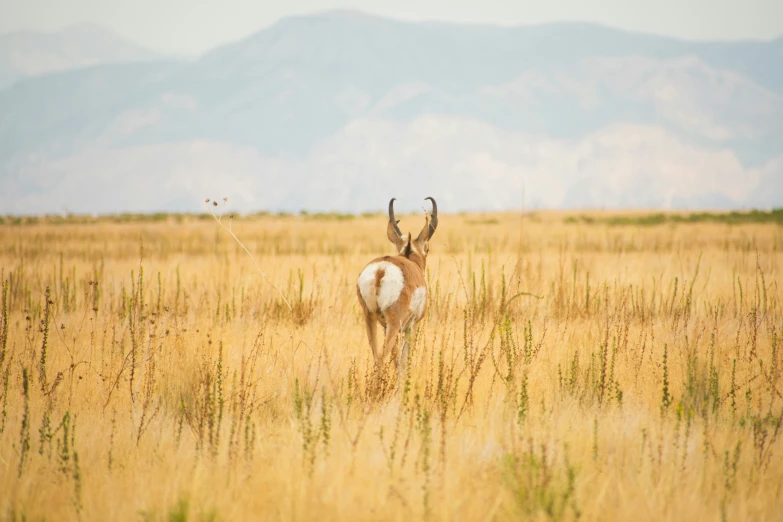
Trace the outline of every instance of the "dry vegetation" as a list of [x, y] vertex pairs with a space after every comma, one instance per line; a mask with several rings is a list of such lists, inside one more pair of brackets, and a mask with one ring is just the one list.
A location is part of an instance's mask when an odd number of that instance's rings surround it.
[[[565, 215], [443, 215], [432, 242], [427, 272], [430, 289], [428, 313], [417, 332], [407, 379], [398, 387], [393, 369], [375, 376], [355, 292], [355, 279], [366, 261], [390, 251], [383, 215], [342, 219], [260, 216], [233, 222], [233, 228], [290, 308], [238, 244], [213, 220], [184, 219], [176, 222], [0, 225], [0, 268], [3, 282], [0, 327], [0, 520], [509, 520], [780, 520], [783, 515], [781, 296], [779, 285], [783, 227], [774, 223], [725, 224], [717, 222], [614, 226], [602, 221], [565, 220]], [[403, 216], [402, 230], [419, 230], [423, 217]]]

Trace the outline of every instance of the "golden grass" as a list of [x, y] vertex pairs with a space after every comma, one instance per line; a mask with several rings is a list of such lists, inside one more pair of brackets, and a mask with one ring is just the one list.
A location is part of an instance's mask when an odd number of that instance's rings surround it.
[[[398, 389], [394, 369], [375, 375], [355, 292], [355, 279], [366, 261], [390, 252], [383, 215], [341, 220], [270, 216], [236, 221], [232, 227], [292, 308], [264, 281], [240, 246], [214, 222], [196, 219], [173, 223], [0, 226], [0, 265], [5, 313], [0, 326], [0, 520], [507, 520], [780, 520], [783, 513], [781, 296], [778, 284], [783, 228], [774, 224], [731, 225], [710, 223], [615, 227], [599, 223], [565, 223], [563, 214], [547, 213], [521, 218], [518, 214], [442, 215], [428, 263], [429, 310], [417, 333], [408, 378]], [[418, 231], [424, 218], [404, 215], [401, 229]]]

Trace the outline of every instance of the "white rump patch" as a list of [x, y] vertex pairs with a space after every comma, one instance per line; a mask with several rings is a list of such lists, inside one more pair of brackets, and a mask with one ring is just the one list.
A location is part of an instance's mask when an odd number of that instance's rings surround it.
[[417, 319], [417, 321], [421, 319], [423, 315], [426, 298], [426, 287], [418, 287], [413, 293], [411, 298], [410, 305], [410, 309]]
[[[381, 261], [367, 266], [360, 275], [358, 281], [359, 290], [364, 301], [369, 311], [374, 312], [378, 310], [385, 311], [396, 303], [402, 291], [404, 284], [404, 279], [401, 269], [389, 262]], [[378, 294], [375, 293], [375, 284], [376, 272], [382, 268], [385, 272], [380, 281]]]

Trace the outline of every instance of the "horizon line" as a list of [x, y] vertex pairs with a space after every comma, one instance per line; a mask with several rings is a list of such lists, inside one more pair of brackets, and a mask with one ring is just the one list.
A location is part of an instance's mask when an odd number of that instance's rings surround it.
[[199, 58], [217, 49], [241, 42], [274, 27], [287, 20], [326, 17], [338, 15], [353, 15], [371, 19], [384, 20], [415, 25], [442, 25], [467, 28], [492, 28], [510, 30], [539, 28], [549, 26], [580, 26], [593, 27], [633, 35], [658, 38], [694, 44], [772, 44], [783, 39], [783, 32], [771, 38], [711, 38], [705, 39], [680, 36], [664, 33], [630, 29], [601, 22], [571, 19], [558, 19], [540, 22], [504, 24], [496, 22], [469, 22], [430, 18], [407, 18], [376, 13], [356, 8], [334, 8], [336, 9], [317, 10], [301, 13], [293, 13], [278, 18], [268, 24], [260, 26], [250, 32], [232, 39], [217, 43], [202, 51], [190, 53], [175, 53], [163, 51], [135, 39], [108, 25], [90, 21], [86, 21], [69, 24], [53, 30], [19, 29], [0, 32], [0, 38], [21, 34], [47, 36], [55, 36], [79, 28], [90, 28], [109, 32], [121, 40], [145, 50], [164, 56], [186, 58]]

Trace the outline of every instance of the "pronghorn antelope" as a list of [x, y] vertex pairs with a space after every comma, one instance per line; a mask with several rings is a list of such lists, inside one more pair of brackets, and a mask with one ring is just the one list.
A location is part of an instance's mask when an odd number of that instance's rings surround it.
[[[438, 226], [437, 204], [433, 198], [427, 197], [432, 203], [431, 219], [425, 218], [425, 226], [414, 240], [410, 233], [402, 234], [395, 219], [393, 205], [395, 198], [390, 199], [388, 211], [389, 217], [387, 228], [387, 237], [395, 246], [398, 253], [394, 256], [385, 256], [374, 259], [362, 270], [357, 283], [357, 293], [365, 318], [368, 339], [377, 367], [381, 367], [385, 359], [396, 345], [399, 333], [404, 333], [404, 340], [399, 355], [398, 368], [401, 374], [407, 362], [407, 354], [411, 330], [423, 318], [427, 304], [427, 292], [424, 272], [429, 249], [428, 242]], [[383, 326], [385, 333], [384, 345], [379, 349], [376, 334], [376, 321]]]

